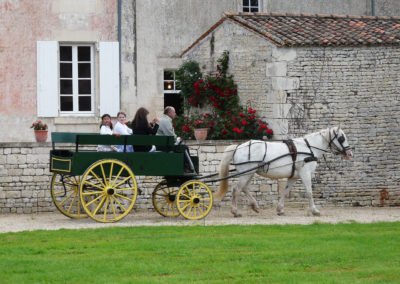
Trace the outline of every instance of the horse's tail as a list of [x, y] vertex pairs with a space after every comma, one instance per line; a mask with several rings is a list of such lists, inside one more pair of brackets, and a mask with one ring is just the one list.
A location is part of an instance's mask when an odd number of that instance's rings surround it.
[[[230, 162], [232, 159], [234, 154], [237, 147], [237, 145], [231, 145], [226, 148], [224, 152], [222, 160], [220, 166], [220, 170], [219, 177], [222, 178], [227, 176], [229, 171], [229, 166]], [[225, 179], [220, 181], [220, 185], [219, 190], [214, 196], [216, 200], [222, 200], [222, 199], [226, 194], [228, 190], [228, 179]]]

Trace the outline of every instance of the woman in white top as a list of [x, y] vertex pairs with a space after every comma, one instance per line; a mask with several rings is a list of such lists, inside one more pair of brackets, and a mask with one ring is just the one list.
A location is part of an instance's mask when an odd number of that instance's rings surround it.
[[[102, 117], [102, 122], [100, 126], [100, 134], [105, 135], [112, 135], [113, 133], [112, 129], [113, 129], [112, 123], [110, 115], [106, 114], [105, 113]], [[108, 145], [98, 145], [97, 151], [100, 152], [111, 152], [116, 151], [115, 147]]]
[[[115, 125], [114, 130], [114, 134], [125, 135], [131, 135], [132, 133], [132, 129], [129, 128], [125, 123], [126, 119], [126, 115], [124, 112], [120, 111], [119, 113], [118, 111], [117, 118], [118, 122]], [[124, 150], [124, 146], [122, 145], [116, 145], [116, 147], [118, 150], [118, 152], [123, 152]], [[131, 145], [127, 145], [126, 148], [126, 152], [133, 152], [133, 146]]]

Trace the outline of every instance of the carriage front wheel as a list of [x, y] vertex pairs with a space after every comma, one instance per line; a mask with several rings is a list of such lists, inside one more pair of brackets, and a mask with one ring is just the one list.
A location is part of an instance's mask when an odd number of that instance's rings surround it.
[[156, 186], [153, 192], [152, 197], [152, 202], [155, 209], [160, 215], [167, 217], [174, 217], [179, 216], [179, 212], [176, 205], [176, 198], [179, 188], [168, 185], [166, 180], [163, 180]]
[[210, 212], [213, 202], [212, 192], [210, 190], [205, 184], [199, 181], [188, 181], [182, 185], [177, 195], [177, 207], [181, 215], [187, 219], [194, 220], [198, 220], [204, 218]]
[[57, 209], [63, 214], [68, 217], [78, 219], [83, 218], [87, 218], [88, 216], [81, 205], [79, 194], [80, 176], [73, 176], [64, 174], [54, 173], [51, 182], [51, 195], [54, 203]]
[[82, 205], [88, 215], [94, 220], [105, 223], [118, 221], [125, 217], [131, 210], [135, 202], [137, 195], [137, 184], [133, 173], [129, 167], [124, 163], [120, 161], [111, 159], [104, 159], [94, 163], [84, 172], [80, 185], [80, 194]]

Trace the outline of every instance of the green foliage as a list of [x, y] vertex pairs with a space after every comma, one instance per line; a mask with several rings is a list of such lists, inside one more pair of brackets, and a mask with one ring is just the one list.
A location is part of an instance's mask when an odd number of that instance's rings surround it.
[[257, 118], [256, 110], [251, 108], [247, 109], [240, 105], [240, 101], [233, 75], [228, 75], [229, 63], [229, 52], [225, 50], [217, 62], [216, 71], [215, 76], [207, 75], [203, 79], [198, 63], [193, 61], [186, 62], [181, 66], [177, 72], [178, 85], [181, 89], [181, 95], [183, 96], [187, 110], [186, 115], [178, 119], [175, 123], [175, 131], [177, 135], [187, 139], [193, 137], [193, 129], [205, 127], [209, 129], [208, 139], [261, 139], [265, 136], [271, 138], [274, 132], [268, 127], [268, 123]]
[[176, 283], [209, 282], [218, 283], [398, 283], [400, 272], [400, 222], [395, 223], [361, 224], [327, 224], [271, 226], [177, 226], [104, 228], [100, 229], [40, 231], [0, 234], [0, 283]]
[[42, 122], [43, 121], [38, 120], [38, 121], [33, 122], [31, 126], [29, 127], [32, 128], [35, 130], [47, 130], [48, 128], [47, 124]]
[[186, 104], [189, 102], [189, 98], [194, 97], [195, 95], [193, 86], [195, 82], [197, 82], [201, 77], [202, 79], [202, 74], [198, 63], [193, 61], [190, 61], [183, 63], [181, 67], [177, 70], [176, 75], [177, 84], [177, 88], [181, 90], [181, 94], [184, 98], [184, 100]]

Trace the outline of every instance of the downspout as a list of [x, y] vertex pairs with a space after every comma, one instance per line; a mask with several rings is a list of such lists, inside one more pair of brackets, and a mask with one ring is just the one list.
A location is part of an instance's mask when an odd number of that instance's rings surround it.
[[375, 16], [375, 0], [371, 0], [371, 15], [374, 16]]
[[118, 33], [119, 51], [119, 94], [120, 106], [121, 104], [121, 88], [122, 90], [121, 73], [122, 68], [121, 64], [122, 53], [121, 43], [122, 45], [121, 38], [122, 38], [121, 31], [121, 5], [122, 7], [121, 2], [123, 0], [118, 0]]
[[138, 94], [138, 84], [137, 86], [138, 81], [137, 68], [138, 64], [137, 59], [137, 25], [136, 20], [137, 22], [137, 15], [136, 17], [137, 12], [136, 5], [136, 0], [133, 0], [133, 7], [134, 21], [133, 25], [134, 41], [134, 58], [133, 63], [134, 61], [134, 65], [135, 79], [134, 77], [135, 83], [135, 95], [137, 98]]

